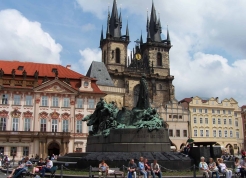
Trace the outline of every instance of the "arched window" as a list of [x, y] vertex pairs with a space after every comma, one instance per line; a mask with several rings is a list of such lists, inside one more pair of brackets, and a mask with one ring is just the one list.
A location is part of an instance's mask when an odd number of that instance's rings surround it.
[[116, 48], [116, 63], [120, 63], [120, 49], [118, 48]]
[[106, 50], [104, 50], [104, 54], [103, 59], [104, 64], [106, 64]]
[[135, 86], [134, 89], [134, 108], [137, 104], [139, 95], [140, 88], [140, 85], [139, 84]]
[[162, 90], [162, 86], [163, 85], [159, 84], [159, 90]]
[[157, 66], [162, 66], [162, 54], [161, 53], [157, 53]]

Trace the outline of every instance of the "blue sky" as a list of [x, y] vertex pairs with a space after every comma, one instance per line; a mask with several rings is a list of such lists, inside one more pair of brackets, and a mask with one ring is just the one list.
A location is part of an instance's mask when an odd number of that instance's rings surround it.
[[[154, 0], [157, 12], [160, 14], [163, 31], [163, 39], [165, 38], [166, 32], [166, 26], [168, 24], [173, 47], [170, 52], [171, 70], [171, 74], [175, 76], [174, 84], [176, 88], [176, 98], [181, 99], [185, 97], [196, 96], [200, 96], [213, 97], [217, 96], [221, 99], [233, 97], [238, 100], [240, 105], [245, 104], [246, 97], [244, 94], [244, 89], [246, 85], [241, 81], [245, 80], [246, 70], [246, 49], [245, 51], [246, 40], [245, 36], [246, 26], [245, 20], [246, 14], [245, 9], [246, 5], [246, 1], [240, 0], [235, 3], [229, 0], [186, 0], [182, 1], [176, 0]], [[103, 24], [105, 34], [108, 5], [111, 11], [113, 0], [37, 0], [33, 1], [29, 0], [0, 0], [0, 22], [1, 26], [0, 31], [0, 59], [55, 63], [59, 63], [63, 65], [71, 64], [73, 69], [83, 74], [85, 74], [91, 61], [95, 60], [100, 61], [101, 57], [99, 46], [100, 32]], [[129, 46], [130, 51], [134, 46], [134, 41], [139, 38], [142, 30], [144, 41], [146, 37], [146, 22], [147, 10], [150, 11], [152, 0], [117, 0], [118, 10], [122, 9], [123, 23], [122, 33], [125, 33], [126, 22], [128, 19], [131, 43]]]

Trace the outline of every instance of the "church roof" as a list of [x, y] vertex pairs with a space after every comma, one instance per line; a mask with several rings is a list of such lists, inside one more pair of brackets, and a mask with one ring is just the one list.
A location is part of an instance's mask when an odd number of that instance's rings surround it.
[[102, 62], [93, 61], [91, 64], [91, 65], [86, 75], [88, 77], [94, 78], [97, 79], [96, 85], [97, 83], [97, 85], [110, 86], [114, 86], [114, 84], [110, 76], [104, 63]]

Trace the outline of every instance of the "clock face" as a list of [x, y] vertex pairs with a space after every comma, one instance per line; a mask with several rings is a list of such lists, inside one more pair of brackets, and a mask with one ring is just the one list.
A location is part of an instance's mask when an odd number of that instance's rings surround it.
[[135, 56], [137, 60], [140, 60], [141, 58], [141, 54], [137, 53]]

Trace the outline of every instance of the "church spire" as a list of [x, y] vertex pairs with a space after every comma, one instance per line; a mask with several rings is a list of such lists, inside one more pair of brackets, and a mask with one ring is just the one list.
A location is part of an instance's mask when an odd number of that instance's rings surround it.
[[160, 17], [158, 20], [157, 17], [156, 12], [153, 0], [152, 3], [151, 15], [149, 25], [148, 31], [150, 32], [150, 37], [153, 42], [162, 42], [161, 37], [161, 28]]
[[140, 41], [140, 45], [144, 44], [143, 43], [142, 32], [141, 30], [141, 32]]
[[119, 18], [118, 16], [118, 12], [117, 7], [116, 0], [114, 0], [112, 10], [110, 19], [109, 24], [110, 22], [109, 29], [110, 35], [115, 38], [120, 38], [121, 36], [121, 32], [122, 22], [121, 15], [121, 13]]
[[128, 20], [127, 22], [126, 31], [126, 40], [129, 41], [130, 40], [129, 35]]
[[171, 40], [170, 39], [168, 25], [167, 28], [167, 41], [166, 39], [167, 43], [167, 44], [171, 44]]
[[102, 25], [101, 36], [100, 41], [102, 41], [104, 39], [103, 34], [103, 27]]

